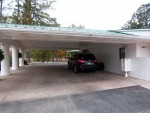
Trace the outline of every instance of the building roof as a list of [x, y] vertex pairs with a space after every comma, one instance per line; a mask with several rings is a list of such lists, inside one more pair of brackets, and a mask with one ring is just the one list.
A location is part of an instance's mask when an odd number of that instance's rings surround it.
[[[72, 28], [64, 27], [57, 27], [41, 26], [26, 25], [10, 24], [0, 24], [0, 28], [1, 30], [4, 29], [2, 30], [6, 29], [9, 30], [7, 29], [18, 30], [30, 30], [39, 31], [37, 30], [44, 31], [54, 32], [67, 33], [83, 34], [99, 35], [118, 36], [128, 36], [126, 37], [130, 36], [132, 37], [133, 35], [133, 37], [136, 36], [150, 36], [150, 29], [142, 29], [126, 30], [103, 30], [87, 29]], [[145, 33], [145, 32], [149, 32], [149, 34], [147, 35]]]
[[56, 49], [78, 49], [82, 46], [86, 46], [90, 44], [101, 43], [111, 43], [120, 44], [139, 43], [150, 43], [150, 29], [130, 30], [104, 30], [84, 29], [70, 28], [58, 27], [38, 26], [26, 25], [6, 24], [0, 24], [0, 41], [1, 43], [5, 43], [9, 45], [25, 48], [38, 49], [36, 48], [43, 49], [49, 49], [47, 48]]

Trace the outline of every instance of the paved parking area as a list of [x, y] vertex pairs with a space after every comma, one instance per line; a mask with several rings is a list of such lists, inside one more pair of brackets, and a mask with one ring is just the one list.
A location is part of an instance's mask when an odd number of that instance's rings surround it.
[[54, 97], [42, 98], [38, 99], [34, 99], [22, 100], [18, 101], [4, 102], [0, 103], [0, 113], [150, 113], [150, 90], [143, 88], [139, 86], [132, 86], [130, 87], [107, 90], [90, 92], [88, 93], [79, 94], [69, 95]]
[[62, 63], [58, 63], [52, 64], [45, 63], [44, 65], [42, 64], [34, 64], [29, 66], [25, 66], [16, 71], [12, 71], [10, 76], [6, 77], [0, 77], [0, 102], [12, 101], [17, 100], [38, 98], [49, 97], [53, 97], [65, 95], [76, 94], [82, 94], [90, 92], [104, 90], [118, 88], [126, 87], [130, 86], [139, 85], [143, 87], [148, 88], [150, 89], [150, 82], [147, 82], [142, 80], [131, 78], [126, 78], [120, 75], [102, 71], [94, 72], [96, 73], [90, 72], [81, 73], [75, 74], [72, 70], [68, 70], [66, 65]]

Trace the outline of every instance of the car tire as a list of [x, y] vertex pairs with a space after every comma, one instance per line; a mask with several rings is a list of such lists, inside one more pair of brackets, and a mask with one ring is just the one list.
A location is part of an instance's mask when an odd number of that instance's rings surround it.
[[75, 65], [74, 68], [74, 73], [78, 73], [79, 71], [78, 67]]
[[99, 64], [99, 70], [103, 71], [105, 68], [105, 66], [103, 62], [102, 62], [100, 63]]

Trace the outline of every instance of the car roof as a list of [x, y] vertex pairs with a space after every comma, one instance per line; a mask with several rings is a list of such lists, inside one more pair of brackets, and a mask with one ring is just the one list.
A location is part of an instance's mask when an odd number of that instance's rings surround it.
[[75, 53], [77, 54], [86, 55], [90, 55], [88, 54], [95, 55], [93, 53]]

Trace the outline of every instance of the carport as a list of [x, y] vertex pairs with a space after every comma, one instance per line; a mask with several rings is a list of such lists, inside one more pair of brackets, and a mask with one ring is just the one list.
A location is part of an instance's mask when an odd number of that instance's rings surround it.
[[[149, 30], [120, 31], [105, 31], [81, 29], [62, 28], [19, 25], [12, 25], [0, 24], [0, 37], [1, 47], [4, 52], [5, 58], [1, 63], [0, 86], [0, 112], [5, 113], [12, 113], [16, 112], [19, 113], [30, 112], [35, 113], [39, 112], [46, 113], [75, 113], [73, 112], [82, 113], [91, 113], [95, 112], [98, 113], [102, 111], [106, 113], [114, 112], [119, 113], [124, 111], [124, 113], [131, 112], [137, 112], [141, 113], [145, 111], [149, 112], [150, 101], [148, 100], [150, 85], [148, 81], [139, 80], [142, 79], [149, 80], [149, 69], [145, 67], [150, 65], [149, 60], [150, 55], [149, 50]], [[26, 49], [70, 49], [88, 49], [95, 54], [98, 60], [104, 62], [106, 71], [88, 72], [75, 74], [67, 68], [66, 64], [57, 62], [53, 63], [39, 63], [39, 62], [24, 66], [23, 60], [26, 59]], [[119, 48], [125, 48], [125, 52], [126, 58], [130, 58], [132, 62], [132, 69], [129, 74], [131, 77], [126, 78], [121, 70], [121, 61], [119, 57]], [[9, 49], [11, 49], [12, 57], [12, 68], [9, 67], [10, 53]], [[18, 49], [24, 56], [18, 61]], [[144, 32], [144, 35], [140, 35]], [[18, 63], [21, 68], [20, 69]], [[141, 79], [134, 79], [139, 78]]]
[[1, 63], [1, 76], [5, 76], [10, 75], [9, 60], [9, 49], [11, 46], [12, 50], [12, 70], [17, 70], [18, 68], [18, 50], [23, 53], [23, 57], [19, 62], [20, 66], [23, 66], [23, 61], [26, 57], [25, 52], [26, 49], [80, 49], [80, 50], [84, 49], [88, 49], [95, 54], [98, 60], [104, 62], [106, 69], [104, 70], [111, 72], [123, 75], [125, 74], [121, 71], [121, 61], [119, 57], [119, 48], [125, 48], [125, 53], [126, 58], [131, 58], [132, 64], [132, 70], [129, 74], [129, 76], [142, 79], [145, 80], [150, 80], [150, 75], [149, 77], [150, 70], [146, 67], [149, 67], [150, 63], [150, 57], [150, 40], [149, 38], [150, 34], [149, 29], [139, 30], [104, 30], [106, 31], [101, 30], [81, 29], [67, 28], [49, 27], [37, 26], [19, 25], [5, 24], [1, 24], [0, 27], [0, 37], [1, 47], [4, 52], [5, 58]]

